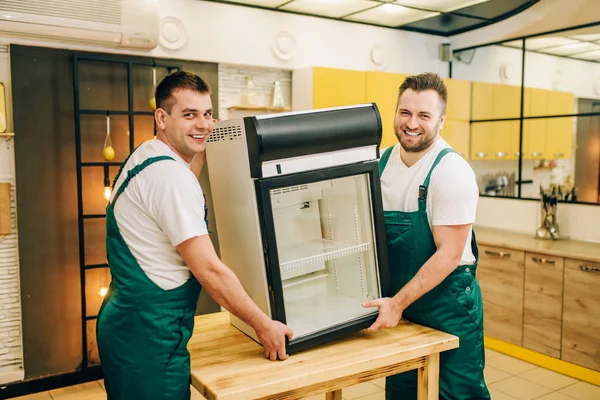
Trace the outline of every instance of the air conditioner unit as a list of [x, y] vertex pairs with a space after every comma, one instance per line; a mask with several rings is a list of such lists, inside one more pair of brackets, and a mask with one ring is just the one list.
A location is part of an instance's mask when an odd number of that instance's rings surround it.
[[21, 37], [27, 37], [93, 44], [113, 47], [147, 49], [152, 49], [157, 46], [159, 26], [157, 0], [0, 0], [0, 34]]

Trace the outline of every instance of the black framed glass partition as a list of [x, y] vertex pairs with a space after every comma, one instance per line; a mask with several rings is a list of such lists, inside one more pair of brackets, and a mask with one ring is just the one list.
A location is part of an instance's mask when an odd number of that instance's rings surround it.
[[562, 201], [596, 204], [600, 203], [600, 23], [455, 51], [452, 67], [452, 78], [471, 80], [472, 84], [469, 160], [477, 176], [481, 195], [531, 199], [540, 199], [540, 187], [554, 187]]

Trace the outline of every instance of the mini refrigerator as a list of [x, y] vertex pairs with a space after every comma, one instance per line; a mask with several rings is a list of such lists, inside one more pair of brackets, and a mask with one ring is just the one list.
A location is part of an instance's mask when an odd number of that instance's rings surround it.
[[[362, 301], [388, 296], [389, 279], [378, 162], [382, 128], [380, 115], [375, 103], [353, 106], [247, 117], [219, 122], [207, 142], [207, 162], [221, 258], [237, 275], [250, 296], [266, 314], [292, 328], [295, 336], [285, 344], [289, 354], [338, 338], [367, 327], [377, 318], [378, 309], [361, 307]], [[252, 338], [258, 340], [253, 329], [232, 315], [231, 323]]]

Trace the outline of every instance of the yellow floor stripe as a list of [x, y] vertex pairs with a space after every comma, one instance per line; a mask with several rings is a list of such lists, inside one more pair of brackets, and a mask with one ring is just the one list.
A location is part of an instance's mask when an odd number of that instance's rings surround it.
[[510, 356], [539, 366], [574, 378], [583, 381], [600, 386], [600, 372], [590, 369], [562, 360], [508, 343], [485, 336], [484, 341], [485, 347], [490, 349]]

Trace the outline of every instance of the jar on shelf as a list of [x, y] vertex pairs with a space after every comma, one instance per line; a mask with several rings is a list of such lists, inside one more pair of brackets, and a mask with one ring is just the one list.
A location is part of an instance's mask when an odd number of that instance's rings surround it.
[[257, 89], [252, 76], [246, 76], [246, 84], [242, 92], [242, 105], [247, 106], [255, 106], [257, 101]]

